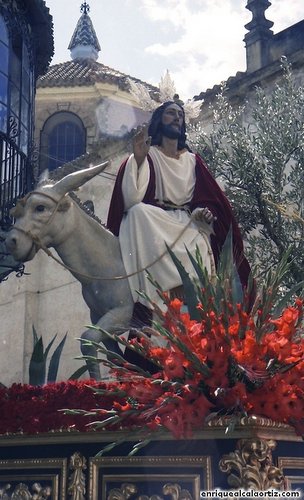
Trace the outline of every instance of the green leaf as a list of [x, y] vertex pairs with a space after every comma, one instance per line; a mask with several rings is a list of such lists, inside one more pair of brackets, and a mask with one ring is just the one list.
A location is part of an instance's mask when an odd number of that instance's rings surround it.
[[112, 451], [112, 449], [118, 446], [126, 441], [126, 438], [123, 438], [118, 440], [114, 442], [113, 442], [106, 446], [95, 455], [95, 457], [99, 457], [104, 455], [106, 453], [110, 451]]
[[37, 332], [34, 325], [32, 325], [33, 337], [34, 343], [34, 347], [35, 345], [38, 341], [38, 337]]
[[251, 310], [253, 305], [252, 303], [255, 298], [256, 294], [256, 283], [254, 277], [254, 273], [252, 270], [249, 275], [248, 280], [246, 291], [246, 300], [244, 300], [244, 311], [248, 313], [250, 313]]
[[[47, 380], [48, 383], [56, 381], [58, 370], [60, 359], [65, 342], [66, 340], [67, 334], [67, 332], [55, 350], [50, 360], [50, 361]], [[50, 344], [52, 344], [55, 339], [56, 335], [53, 340]]]
[[235, 263], [233, 263], [231, 271], [231, 284], [232, 302], [233, 304], [242, 303], [244, 298], [243, 289], [237, 269]]
[[80, 378], [88, 369], [87, 365], [84, 365], [79, 368], [70, 376], [68, 380], [76, 380]]
[[193, 281], [188, 274], [180, 261], [175, 255], [173, 251], [166, 245], [169, 253], [177, 269], [182, 281], [183, 285], [185, 298], [185, 302], [188, 308], [189, 314], [191, 319], [196, 320], [200, 320], [200, 314], [197, 308], [199, 300], [198, 299], [197, 288]]
[[55, 335], [46, 348], [44, 354], [45, 362], [47, 359], [47, 357], [50, 350], [57, 336], [57, 334], [55, 334]]
[[42, 385], [45, 383], [46, 371], [46, 361], [44, 355], [44, 350], [42, 337], [40, 337], [36, 343], [35, 343], [29, 366], [29, 385]]
[[145, 439], [136, 443], [133, 447], [132, 449], [128, 454], [128, 456], [132, 456], [136, 454], [140, 449], [146, 446], [151, 442], [152, 438], [151, 437], [146, 439]]
[[233, 254], [233, 241], [232, 230], [231, 226], [230, 226], [225, 240], [220, 253], [218, 265], [217, 273], [221, 281], [230, 276], [232, 268], [234, 263]]
[[256, 333], [255, 333], [258, 343], [269, 327], [269, 323], [267, 319], [272, 312], [276, 301], [279, 295], [279, 291], [282, 284], [283, 279], [292, 263], [290, 256], [291, 249], [289, 248], [283, 255], [276, 269], [268, 272], [265, 278], [265, 282], [261, 289], [260, 294], [259, 301], [256, 301], [252, 314], [255, 314], [257, 310], [259, 310], [259, 314], [256, 320]]
[[293, 296], [300, 290], [302, 289], [304, 285], [304, 281], [301, 281], [292, 287], [284, 296], [275, 307], [273, 311], [273, 317], [277, 317], [280, 316], [283, 310], [288, 304], [288, 303], [292, 297]]
[[[225, 293], [225, 299], [229, 301], [233, 304], [242, 303], [244, 298], [243, 289], [240, 279], [236, 264], [235, 265], [233, 250], [233, 236], [232, 227], [230, 226], [224, 243], [220, 254], [219, 259], [217, 274], [219, 279], [219, 286], [224, 287], [223, 289]], [[227, 291], [225, 288], [225, 280], [226, 280], [228, 287]]]
[[[108, 360], [114, 359], [114, 361], [117, 359], [128, 369], [137, 371], [146, 377], [151, 377], [151, 374], [136, 365], [126, 362], [125, 358], [115, 353], [104, 347], [99, 343], [92, 341], [86, 341], [86, 345], [93, 345], [97, 350], [107, 356]], [[146, 359], [146, 351], [142, 348], [140, 348], [133, 344], [129, 343], [129, 341], [119, 337], [119, 336], [114, 333], [110, 333], [102, 328], [95, 326], [88, 326], [88, 328], [94, 329], [99, 331], [103, 334], [121, 344], [125, 347], [135, 352], [139, 355]], [[114, 353], [114, 358], [112, 356]]]
[[210, 279], [208, 275], [207, 270], [204, 265], [200, 251], [198, 247], [196, 247], [196, 253], [195, 257], [191, 254], [187, 248], [186, 248], [188, 256], [199, 279], [200, 283], [203, 288], [206, 288], [210, 283]]

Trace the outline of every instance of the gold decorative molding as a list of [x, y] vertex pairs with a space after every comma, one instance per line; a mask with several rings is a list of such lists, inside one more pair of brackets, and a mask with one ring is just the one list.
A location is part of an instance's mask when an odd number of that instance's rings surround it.
[[[51, 489], [51, 496], [55, 499], [66, 500], [67, 463], [67, 459], [63, 458], [47, 458], [45, 459], [22, 459], [0, 460], [0, 491], [9, 484], [11, 485], [22, 484], [28, 487], [35, 484], [46, 483]], [[37, 492], [33, 494], [33, 498], [36, 498]], [[24, 498], [20, 495], [15, 498]], [[24, 500], [28, 499], [25, 495]], [[39, 495], [36, 499], [40, 499]]]
[[[100, 498], [108, 500], [126, 500], [130, 498], [138, 500], [150, 500], [150, 494], [152, 500], [163, 500], [161, 492], [165, 495], [171, 495], [172, 500], [200, 500], [200, 490], [212, 490], [212, 481], [211, 458], [207, 456], [186, 456], [158, 457], [153, 456], [137, 457], [119, 457], [95, 457], [90, 459], [90, 477], [89, 496], [90, 500], [100, 500]], [[149, 483], [149, 489], [152, 493], [143, 492]], [[139, 495], [134, 498], [135, 494]]]
[[278, 457], [278, 466], [283, 469], [285, 468], [290, 469], [298, 469], [303, 470], [303, 474], [304, 472], [304, 457]]
[[294, 441], [302, 441], [301, 436], [296, 435], [294, 428], [287, 424], [274, 421], [268, 418], [254, 415], [247, 416], [228, 416], [216, 417], [209, 420], [206, 425], [209, 429], [209, 431], [217, 432], [222, 432], [228, 429], [225, 436], [221, 438], [248, 437], [248, 438], [257, 436], [261, 438], [270, 439]]
[[69, 467], [69, 469], [73, 471], [69, 478], [68, 494], [72, 500], [85, 500], [86, 486], [86, 479], [85, 474], [83, 471], [87, 469], [86, 460], [79, 452], [75, 452], [71, 457]]
[[228, 483], [231, 487], [236, 488], [250, 489], [262, 491], [272, 488], [281, 489], [284, 483], [284, 478], [282, 470], [274, 465], [272, 459], [272, 451], [276, 446], [275, 441], [256, 438], [250, 439], [242, 439], [238, 441], [236, 451], [223, 456], [219, 463], [219, 467], [222, 472], [228, 473]]
[[[133, 496], [138, 493], [137, 485], [129, 483], [121, 484], [121, 488], [115, 488], [109, 492], [109, 495], [107, 496], [107, 500], [127, 500], [131, 497], [135, 500], [165, 500], [164, 496], [155, 495], [149, 496], [145, 495]], [[191, 494], [188, 490], [184, 489], [177, 483], [173, 484], [168, 483], [163, 486], [162, 491], [166, 496], [170, 495], [170, 500], [194, 500]]]
[[[284, 483], [284, 487], [286, 491], [293, 490], [299, 488], [303, 490], [304, 480], [304, 457], [278, 457], [278, 467], [282, 469], [285, 479]], [[292, 473], [289, 472], [292, 471]]]
[[234, 416], [226, 416], [214, 417], [207, 422], [206, 427], [212, 427], [217, 426], [224, 427], [234, 422], [236, 426], [248, 427], [257, 426], [269, 428], [284, 429], [288, 430], [293, 428], [287, 424], [281, 422], [277, 422], [265, 417], [258, 416], [254, 415], [240, 416], [236, 415]]

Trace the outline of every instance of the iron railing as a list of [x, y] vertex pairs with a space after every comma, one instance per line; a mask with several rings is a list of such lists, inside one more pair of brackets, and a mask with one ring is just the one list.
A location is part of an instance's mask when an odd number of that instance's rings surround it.
[[4, 280], [13, 271], [17, 272], [17, 276], [22, 275], [24, 271], [24, 266], [22, 263], [15, 261], [7, 251], [4, 244], [6, 232], [14, 220], [10, 215], [10, 210], [15, 204], [18, 198], [23, 196], [32, 188], [33, 182], [33, 176], [29, 161], [26, 155], [19, 149], [14, 140], [9, 138], [4, 134], [0, 132], [0, 227], [0, 282]]
[[33, 187], [33, 176], [28, 157], [21, 151], [14, 141], [0, 132], [0, 159], [1, 163], [0, 170], [0, 228], [5, 229], [12, 223], [12, 219], [9, 213], [11, 208], [14, 206], [18, 198], [23, 196]]

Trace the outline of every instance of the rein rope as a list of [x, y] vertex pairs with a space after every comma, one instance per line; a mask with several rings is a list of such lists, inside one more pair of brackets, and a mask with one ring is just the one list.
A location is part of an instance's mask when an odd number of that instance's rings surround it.
[[[32, 239], [32, 245], [28, 253], [29, 256], [34, 244], [38, 249], [41, 249], [56, 262], [64, 268], [79, 276], [90, 280], [107, 281], [115, 281], [129, 278], [147, 270], [162, 259], [168, 252], [168, 249], [172, 250], [172, 249], [177, 242], [183, 235], [190, 225], [192, 221], [192, 215], [188, 222], [171, 245], [156, 258], [146, 266], [128, 274], [110, 277], [101, 277], [89, 275], [81, 272], [65, 264], [60, 260], [44, 245], [42, 243], [39, 237], [34, 235], [30, 232], [14, 226], [13, 229], [21, 232]], [[51, 214], [45, 225], [46, 227], [50, 224], [58, 210], [60, 203], [65, 195], [64, 193], [59, 200], [57, 200], [48, 194], [36, 191], [33, 191], [25, 197], [25, 203], [31, 195], [38, 194], [47, 197], [55, 203], [55, 208]]]

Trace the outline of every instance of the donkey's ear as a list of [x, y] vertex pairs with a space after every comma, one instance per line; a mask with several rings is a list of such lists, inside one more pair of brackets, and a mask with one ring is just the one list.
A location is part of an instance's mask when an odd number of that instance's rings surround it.
[[107, 161], [96, 166], [91, 167], [74, 172], [57, 181], [55, 185], [53, 186], [53, 190], [61, 196], [71, 191], [75, 190], [100, 173], [111, 163]]

